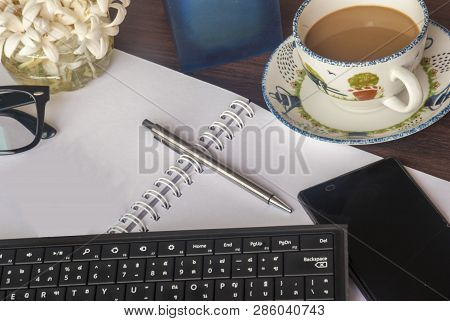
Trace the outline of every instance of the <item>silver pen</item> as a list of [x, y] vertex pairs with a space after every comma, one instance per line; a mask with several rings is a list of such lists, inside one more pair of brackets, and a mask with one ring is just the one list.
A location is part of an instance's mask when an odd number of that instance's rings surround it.
[[185, 154], [193, 158], [203, 165], [208, 167], [261, 199], [268, 204], [273, 205], [286, 211], [287, 212], [292, 213], [292, 209], [284, 202], [272, 192], [266, 190], [255, 183], [243, 177], [219, 162], [210, 156], [201, 152], [191, 145], [162, 127], [146, 119], [143, 121], [143, 125], [151, 131], [156, 139], [162, 142], [180, 154]]

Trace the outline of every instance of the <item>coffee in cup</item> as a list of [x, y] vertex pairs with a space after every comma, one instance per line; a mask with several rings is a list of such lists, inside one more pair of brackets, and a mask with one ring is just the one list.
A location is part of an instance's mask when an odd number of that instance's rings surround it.
[[[400, 1], [384, 0], [344, 0], [340, 1], [318, 0], [305, 0], [296, 13], [293, 28], [296, 46], [295, 56], [299, 57], [310, 79], [339, 106], [351, 112], [371, 112], [387, 107], [400, 113], [409, 113], [418, 109], [423, 104], [423, 96], [420, 84], [413, 72], [420, 62], [424, 52], [429, 19], [428, 12], [423, 0], [404, 0]], [[406, 88], [409, 98], [405, 103], [396, 96]]]

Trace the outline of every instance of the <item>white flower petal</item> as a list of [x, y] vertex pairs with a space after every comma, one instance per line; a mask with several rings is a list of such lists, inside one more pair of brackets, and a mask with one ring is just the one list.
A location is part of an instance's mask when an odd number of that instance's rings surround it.
[[[52, 20], [55, 14], [55, 12], [50, 12], [49, 10], [49, 6], [47, 5], [43, 5], [41, 8], [39, 16], [43, 18], [48, 20]], [[46, 4], [45, 2], [44, 4]]]
[[56, 63], [59, 59], [59, 52], [56, 46], [51, 42], [47, 39], [43, 39], [42, 44], [42, 48], [44, 52], [44, 53], [49, 60]]
[[62, 24], [67, 25], [73, 25], [78, 20], [73, 11], [62, 7], [58, 9], [58, 14], [62, 15], [61, 16], [59, 20]]
[[95, 59], [102, 59], [106, 54], [108, 50], [109, 44], [109, 38], [106, 36], [100, 38], [100, 55]]
[[36, 42], [40, 42], [41, 40], [41, 36], [34, 28], [30, 28], [26, 31], [25, 35], [31, 39]]
[[53, 23], [52, 23], [50, 31], [48, 33], [49, 40], [52, 41], [60, 40], [60, 39], [64, 38], [68, 39], [69, 38], [71, 34], [70, 31], [67, 27], [62, 24], [55, 22]]
[[6, 57], [10, 58], [13, 54], [17, 48], [21, 40], [22, 35], [17, 33], [15, 33], [8, 37], [4, 45], [4, 52], [6, 56]]
[[84, 41], [80, 44], [80, 45], [74, 52], [75, 55], [81, 55], [85, 54], [85, 53], [87, 49], [86, 50], [86, 45]]
[[48, 20], [38, 17], [34, 20], [34, 21], [33, 25], [35, 30], [39, 33], [42, 34], [43, 34], [47, 33], [50, 29], [50, 24]]
[[97, 60], [102, 58], [101, 55], [100, 41], [95, 41], [88, 39], [86, 42], [86, 46], [87, 48]]
[[83, 41], [84, 40], [86, 35], [88, 32], [88, 27], [85, 23], [81, 22], [77, 22], [74, 24], [74, 28], [73, 32], [78, 36], [79, 40]]
[[32, 47], [34, 47], [32, 48], [37, 47], [35, 42], [26, 34], [21, 38], [21, 42], [25, 45], [24, 46]]
[[29, 56], [37, 52], [40, 48], [36, 46], [34, 47], [32, 47], [24, 46], [18, 53], [19, 56]]
[[132, 0], [119, 0], [121, 1], [123, 6], [126, 7], [128, 7], [130, 5], [131, 1]]
[[22, 21], [16, 16], [13, 14], [10, 13], [6, 14], [6, 18], [7, 16], [6, 26], [10, 31], [15, 33], [19, 32], [23, 32], [24, 30], [22, 23]]
[[54, 76], [59, 76], [59, 69], [57, 64], [53, 62], [49, 61], [46, 61], [42, 63], [43, 68], [44, 68], [47, 74]]
[[126, 16], [127, 12], [125, 8], [121, 5], [117, 3], [114, 3], [109, 7], [114, 8], [118, 11], [117, 12], [116, 15], [114, 19], [111, 23], [106, 25], [105, 27], [117, 26], [121, 24], [124, 20]]
[[112, 27], [104, 28], [103, 30], [106, 35], [111, 36], [116, 36], [119, 32], [119, 28], [118, 26], [114, 26]]
[[[25, 6], [22, 11], [22, 19], [23, 29], [27, 29], [33, 24], [34, 20], [38, 15], [41, 9], [41, 6], [39, 5], [34, 4], [34, 5]], [[29, 2], [32, 3], [34, 2]]]
[[97, 3], [101, 11], [101, 12], [106, 14], [108, 11], [110, 4], [111, 1], [109, 0], [97, 0]]

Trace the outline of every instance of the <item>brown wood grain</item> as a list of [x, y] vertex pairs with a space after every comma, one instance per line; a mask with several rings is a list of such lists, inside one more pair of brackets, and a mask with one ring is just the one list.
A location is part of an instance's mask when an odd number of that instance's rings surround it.
[[[116, 38], [116, 47], [124, 51], [179, 71], [175, 47], [162, 0], [132, 0], [126, 20], [121, 27], [120, 33]], [[397, 141], [368, 146], [358, 147], [364, 150], [383, 157], [396, 157], [406, 165], [446, 180], [450, 180], [450, 119], [448, 115], [437, 123], [416, 134]], [[257, 57], [212, 68], [193, 73], [192, 76], [235, 92], [248, 98], [259, 105], [265, 107], [261, 92], [261, 79], [264, 66], [270, 54], [268, 53]], [[450, 28], [450, 0], [426, 0], [432, 18], [446, 27]], [[292, 18], [301, 1], [297, 0], [280, 0], [284, 34], [286, 38], [291, 32]]]

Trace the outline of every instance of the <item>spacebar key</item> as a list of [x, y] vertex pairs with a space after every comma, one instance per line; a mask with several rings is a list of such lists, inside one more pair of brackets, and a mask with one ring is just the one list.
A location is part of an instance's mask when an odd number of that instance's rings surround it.
[[333, 251], [304, 251], [302, 252], [288, 252], [284, 253], [284, 272], [285, 276], [313, 275], [324, 274], [332, 274], [334, 270], [333, 269]]

